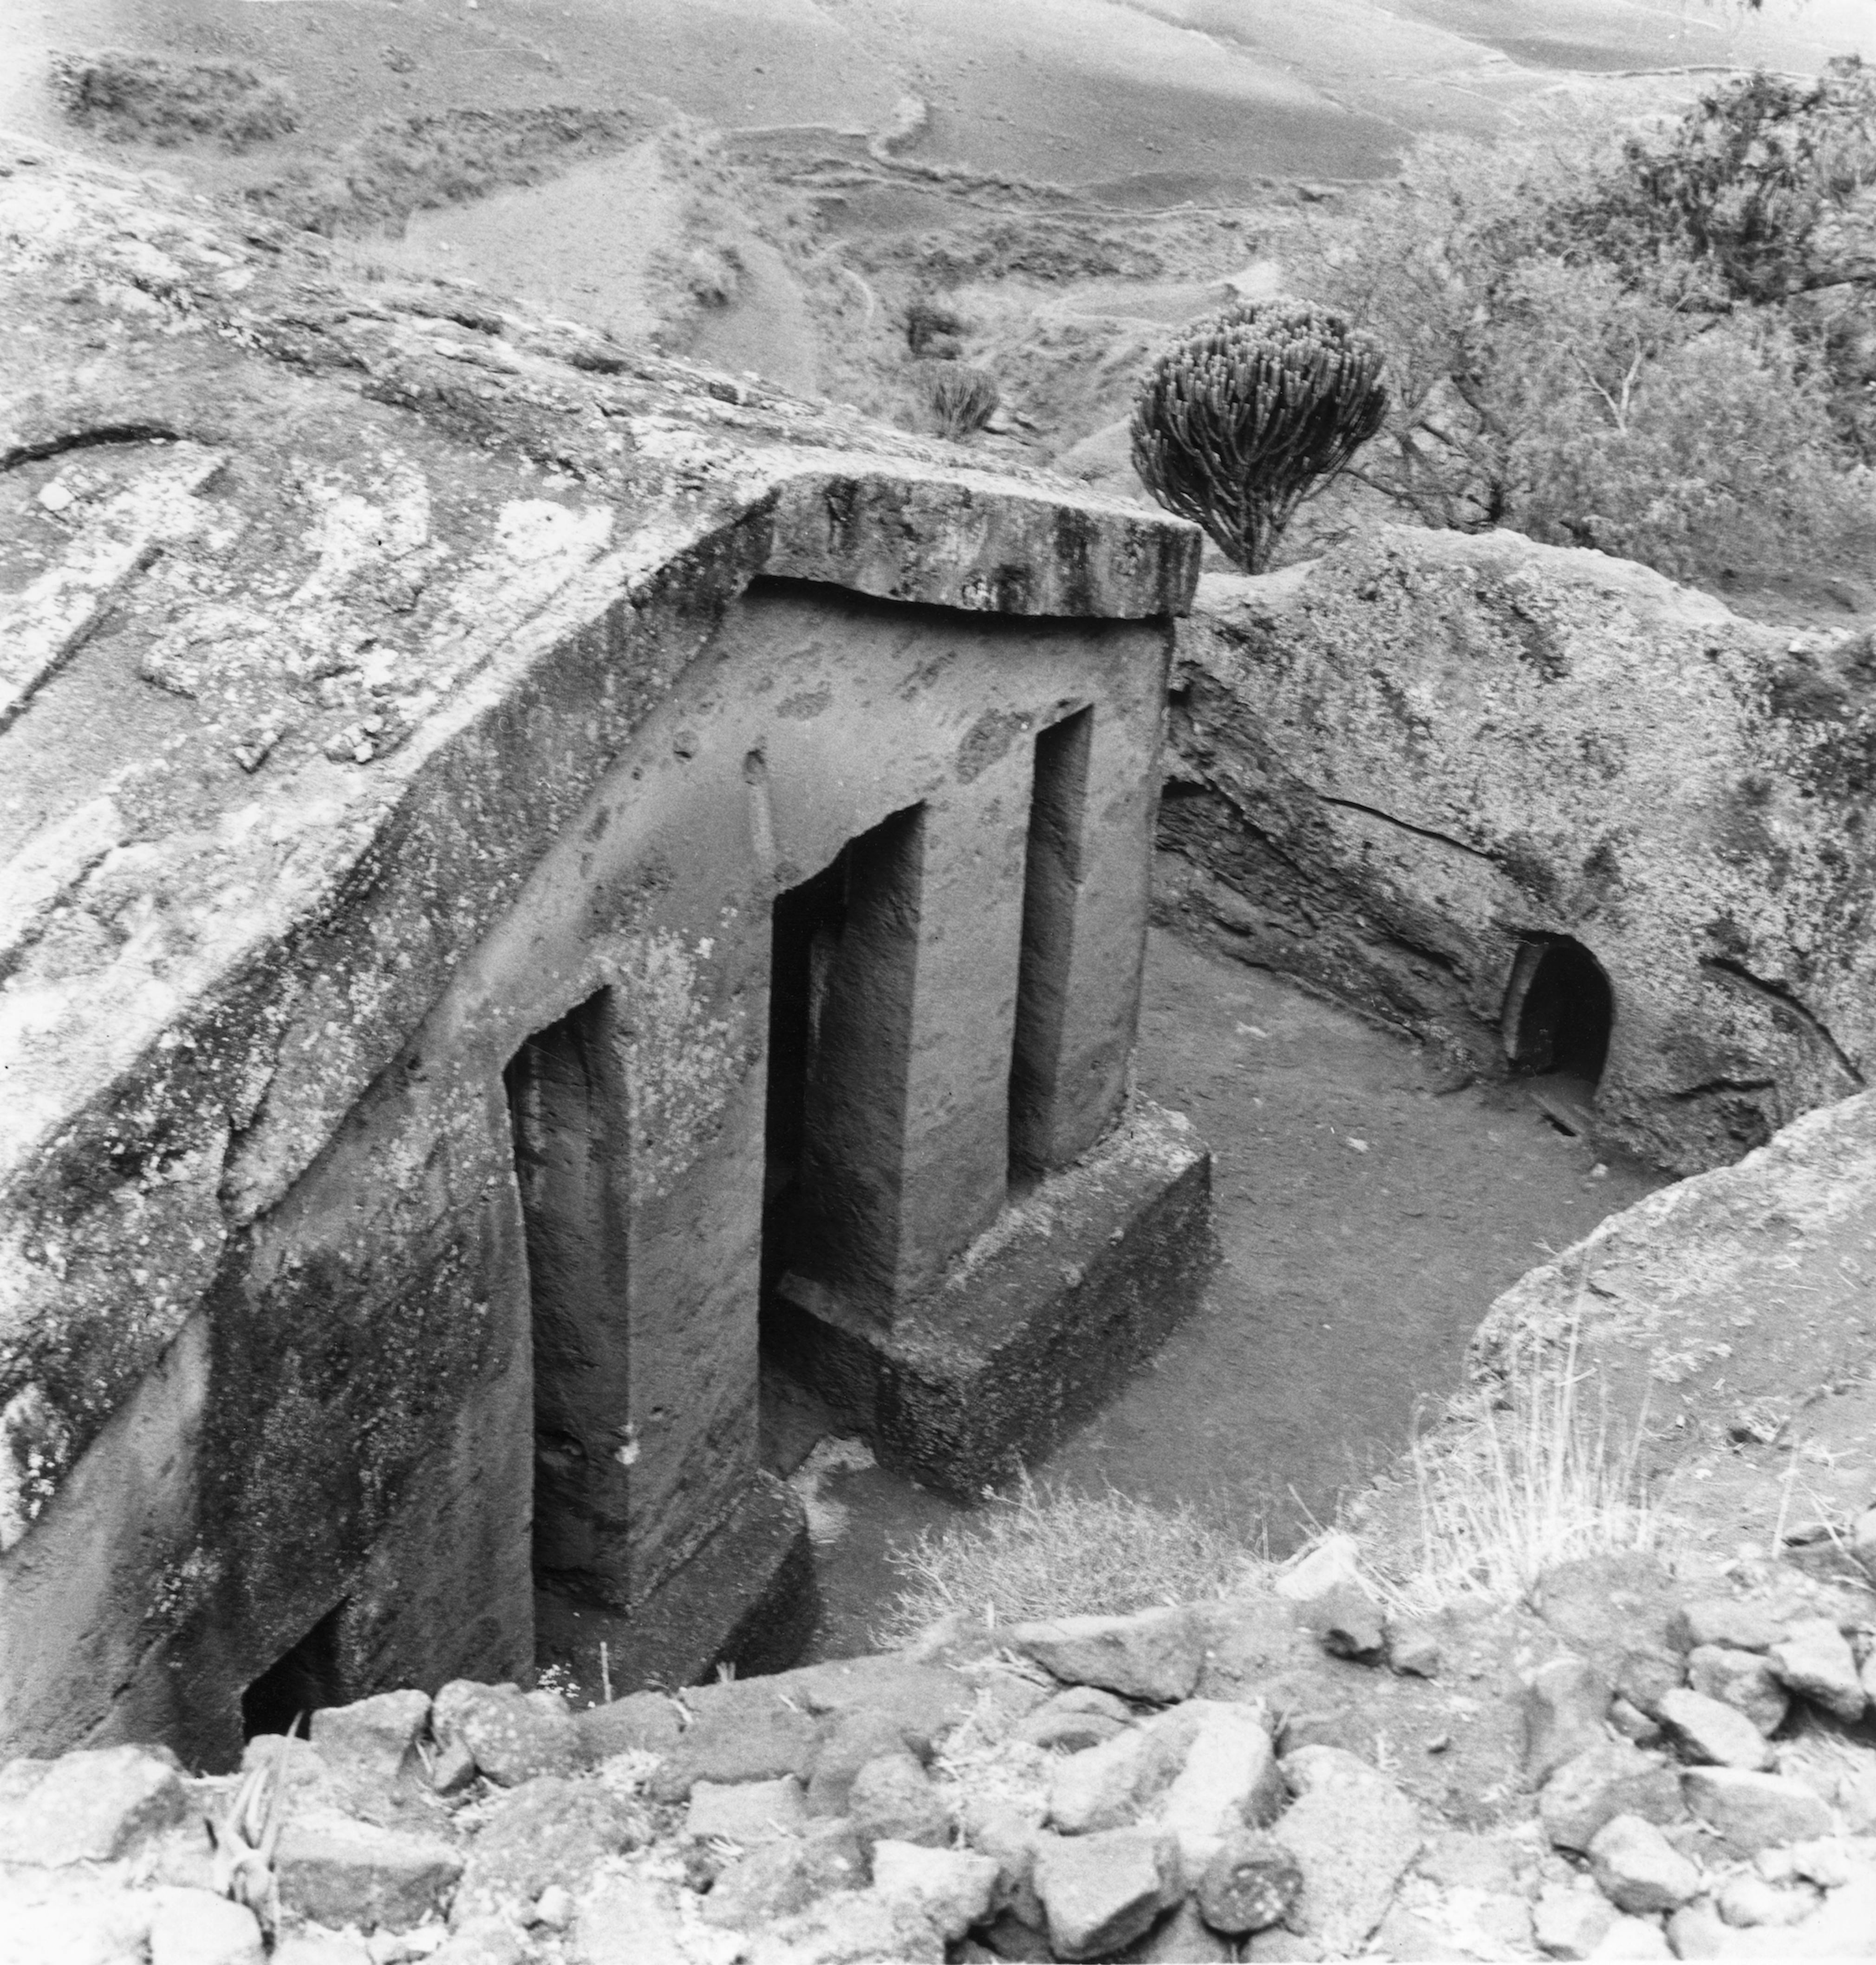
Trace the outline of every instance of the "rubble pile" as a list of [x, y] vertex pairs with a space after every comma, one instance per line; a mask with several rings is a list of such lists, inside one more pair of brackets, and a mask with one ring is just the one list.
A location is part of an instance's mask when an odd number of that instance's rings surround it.
[[[1555, 1572], [1533, 1606], [1388, 1616], [1339, 1537], [1284, 1575], [1222, 1602], [989, 1629], [954, 1619], [909, 1651], [626, 1698], [576, 1712], [553, 1691], [460, 1681], [314, 1712], [307, 1738], [256, 1737], [238, 1774], [190, 1777], [163, 1748], [114, 1745], [0, 1769], [0, 1960], [105, 1965], [379, 1965], [428, 1957], [442, 1965], [846, 1965], [864, 1960], [1311, 1960], [1348, 1957], [1779, 1959], [1876, 1956], [1876, 1597], [1857, 1582], [1778, 1563], [1691, 1594], [1652, 1555], [1590, 1558]], [[1856, 1554], [1876, 1561], [1876, 1512], [1855, 1523]]]

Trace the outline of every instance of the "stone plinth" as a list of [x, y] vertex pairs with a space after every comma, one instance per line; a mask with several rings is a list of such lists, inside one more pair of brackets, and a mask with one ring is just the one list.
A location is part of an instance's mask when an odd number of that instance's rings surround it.
[[799, 1278], [785, 1278], [767, 1308], [775, 1355], [870, 1439], [883, 1464], [942, 1491], [974, 1500], [986, 1485], [1006, 1484], [1021, 1464], [1044, 1455], [1100, 1405], [1195, 1306], [1212, 1260], [1209, 1152], [1187, 1121], [1139, 1099], [1119, 1127], [1075, 1166], [1038, 1185], [954, 1263], [937, 1287], [901, 1309], [888, 1332]]

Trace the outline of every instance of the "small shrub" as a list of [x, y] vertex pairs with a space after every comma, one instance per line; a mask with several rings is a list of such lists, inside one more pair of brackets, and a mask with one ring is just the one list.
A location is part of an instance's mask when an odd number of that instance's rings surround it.
[[1585, 545], [1648, 564], [1676, 578], [1713, 580], [1723, 572], [1779, 572], [1811, 558], [1833, 558], [1867, 516], [1865, 497], [1837, 464], [1826, 381], [1775, 315], [1749, 309], [1701, 325], [1617, 292], [1598, 308], [1596, 269], [1533, 266], [1524, 374], [1527, 400], [1511, 449], [1510, 521], [1540, 540]]
[[1096, 1495], [1036, 1487], [1025, 1475], [1018, 1487], [956, 1525], [888, 1549], [888, 1561], [905, 1582], [888, 1624], [877, 1635], [882, 1645], [903, 1642], [942, 1616], [961, 1610], [999, 1625], [1031, 1618], [1088, 1613], [1119, 1614], [1152, 1606], [1214, 1598], [1266, 1568], [1260, 1544], [1186, 1502], [1169, 1510], [1110, 1491]]
[[1876, 70], [1854, 55], [1830, 60], [1813, 82], [1759, 72], [1717, 84], [1659, 138], [1631, 138], [1623, 155], [1643, 224], [1638, 229], [1712, 266], [1734, 297], [1763, 303], [1865, 275], [1873, 225], [1866, 193], [1876, 182]]
[[1519, 269], [1537, 256], [1569, 256], [1569, 201], [1611, 147], [1607, 132], [1565, 127], [1535, 140], [1491, 145], [1451, 137], [1428, 138], [1414, 147], [1398, 183], [1365, 195], [1344, 215], [1315, 223], [1304, 271], [1311, 296], [1362, 325], [1385, 351], [1390, 397], [1381, 438], [1353, 467], [1350, 475], [1430, 526], [1471, 530], [1507, 523], [1514, 486], [1509, 449], [1517, 437], [1517, 347], [1506, 346], [1508, 314], [1522, 320], [1513, 288]]
[[1265, 571], [1276, 542], [1302, 498], [1329, 483], [1381, 426], [1387, 403], [1379, 346], [1336, 314], [1299, 302], [1282, 301], [1234, 307], [1199, 326], [1163, 353], [1146, 373], [1136, 395], [1131, 427], [1134, 467], [1153, 494], [1175, 513], [1199, 522], [1233, 562], [1253, 574]]
[[915, 356], [927, 356], [943, 352], [944, 359], [953, 357], [967, 330], [967, 323], [954, 310], [928, 297], [916, 295], [908, 302], [906, 311], [906, 333], [909, 349]]
[[[1876, 77], [1849, 69], [1808, 92], [1762, 77], [1724, 85], [1685, 117], [1646, 137], [1563, 119], [1540, 138], [1491, 146], [1443, 138], [1418, 145], [1399, 183], [1321, 228], [1308, 273], [1318, 297], [1363, 323], [1385, 349], [1392, 397], [1382, 438], [1351, 467], [1350, 477], [1428, 525], [1468, 530], [1511, 526], [1545, 542], [1588, 545], [1652, 565], [1673, 577], [1713, 582], [1729, 573], [1775, 574], [1850, 554], [1869, 523], [1867, 490], [1848, 466], [1876, 437], [1876, 326], [1849, 286], [1794, 300], [1755, 300], [1839, 270], [1823, 262], [1876, 219]], [[1800, 257], [1779, 256], [1794, 198], [1809, 213]]]
[[983, 427], [996, 410], [1001, 397], [996, 379], [986, 370], [961, 362], [938, 362], [927, 365], [928, 401], [939, 434], [956, 440]]
[[701, 245], [693, 250], [685, 262], [685, 279], [689, 291], [701, 306], [713, 308], [726, 307], [739, 291], [742, 266], [741, 258], [734, 246]]
[[109, 50], [96, 55], [55, 55], [49, 77], [53, 91], [66, 118], [117, 141], [141, 140], [168, 147], [193, 140], [216, 139], [237, 152], [290, 132], [297, 126], [297, 110], [286, 85], [241, 63], [230, 62], [179, 63]]

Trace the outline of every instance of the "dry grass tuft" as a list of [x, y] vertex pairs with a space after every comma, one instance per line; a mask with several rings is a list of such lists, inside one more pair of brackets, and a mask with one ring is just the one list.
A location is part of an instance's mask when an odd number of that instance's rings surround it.
[[[1585, 1555], [1652, 1549], [1662, 1525], [1647, 1499], [1641, 1462], [1646, 1413], [1631, 1428], [1611, 1414], [1607, 1397], [1585, 1398], [1595, 1373], [1580, 1355], [1580, 1307], [1559, 1344], [1530, 1337], [1505, 1346], [1506, 1374], [1495, 1402], [1414, 1441], [1409, 1460], [1421, 1520], [1418, 1549], [1364, 1545], [1363, 1566], [1391, 1610], [1423, 1616], [1458, 1601], [1508, 1604], [1529, 1599], [1546, 1571]], [[1167, 1509], [1111, 1491], [1093, 1495], [1035, 1485], [1025, 1475], [1017, 1488], [957, 1524], [888, 1549], [888, 1559], [905, 1585], [876, 1639], [883, 1647], [905, 1643], [940, 1619], [960, 1613], [994, 1626], [1036, 1618], [1127, 1613], [1153, 1606], [1199, 1601], [1269, 1584], [1276, 1572], [1261, 1533], [1186, 1502]]]
[[1593, 1413], [1585, 1408], [1580, 1389], [1593, 1374], [1579, 1363], [1579, 1320], [1573, 1319], [1562, 1349], [1535, 1342], [1508, 1347], [1507, 1378], [1500, 1403], [1472, 1423], [1416, 1439], [1410, 1452], [1422, 1534], [1417, 1564], [1392, 1574], [1377, 1566], [1383, 1590], [1400, 1609], [1424, 1614], [1462, 1599], [1511, 1603], [1528, 1597], [1546, 1570], [1583, 1555], [1652, 1548], [1658, 1524], [1646, 1494], [1639, 1462], [1646, 1416], [1631, 1430], [1612, 1418], [1604, 1396]]
[[877, 1640], [884, 1646], [904, 1642], [941, 1617], [960, 1610], [998, 1625], [1033, 1618], [1088, 1613], [1118, 1615], [1148, 1606], [1214, 1598], [1269, 1571], [1260, 1532], [1255, 1540], [1218, 1516], [1186, 1502], [1167, 1509], [1110, 1491], [1096, 1495], [1036, 1486], [1025, 1475], [1014, 1493], [995, 1499], [964, 1522], [889, 1549], [887, 1559], [906, 1584]]
[[987, 370], [958, 362], [933, 362], [926, 365], [928, 400], [938, 434], [953, 440], [960, 440], [984, 426], [998, 408], [1000, 397], [997, 381]]

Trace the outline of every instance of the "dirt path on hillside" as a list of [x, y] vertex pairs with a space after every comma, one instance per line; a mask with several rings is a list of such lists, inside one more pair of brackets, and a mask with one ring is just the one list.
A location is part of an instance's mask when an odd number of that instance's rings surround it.
[[[1146, 1095], [1189, 1114], [1212, 1145], [1220, 1262], [1202, 1308], [1110, 1406], [1037, 1471], [1041, 1478], [1159, 1500], [1215, 1500], [1244, 1518], [1264, 1520], [1276, 1552], [1334, 1512], [1339, 1494], [1401, 1449], [1417, 1407], [1435, 1404], [1459, 1385], [1467, 1341], [1494, 1298], [1523, 1272], [1662, 1183], [1662, 1177], [1630, 1163], [1607, 1163], [1544, 1119], [1520, 1086], [1479, 1086], [1445, 1094], [1415, 1047], [1276, 978], [1156, 931], [1150, 941], [1139, 1060], [1139, 1085]], [[839, 1537], [817, 1550], [825, 1607], [817, 1655], [863, 1651], [894, 1587], [884, 1559], [888, 1541], [957, 1517], [950, 1505], [877, 1469], [838, 1469], [822, 1478], [819, 1497], [848, 1511]]]

